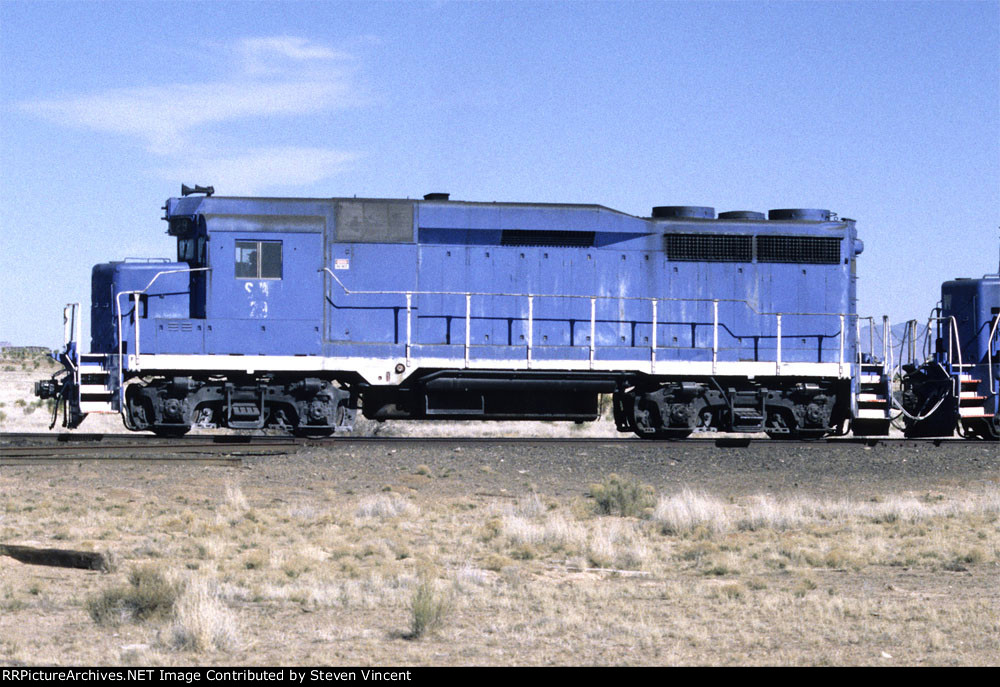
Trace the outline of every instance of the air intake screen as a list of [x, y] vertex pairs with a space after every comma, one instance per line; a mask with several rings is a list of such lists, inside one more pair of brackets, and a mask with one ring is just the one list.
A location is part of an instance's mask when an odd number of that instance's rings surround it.
[[742, 262], [751, 262], [753, 255], [753, 237], [736, 235], [686, 234], [666, 234], [666, 247], [668, 259], [674, 261]]
[[595, 239], [595, 231], [543, 231], [521, 230], [502, 230], [501, 245], [506, 246], [561, 246], [574, 247], [593, 246]]
[[757, 236], [757, 262], [784, 263], [823, 264], [838, 264], [840, 260], [840, 239], [821, 237]]

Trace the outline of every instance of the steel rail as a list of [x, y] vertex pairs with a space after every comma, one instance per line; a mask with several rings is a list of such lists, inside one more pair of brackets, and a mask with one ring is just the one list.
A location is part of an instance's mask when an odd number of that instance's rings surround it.
[[[26, 441], [57, 442], [58, 446], [34, 446], [0, 445], [0, 459], [10, 452], [51, 451], [67, 454], [81, 450], [118, 452], [156, 449], [179, 453], [215, 453], [276, 450], [274, 454], [285, 454], [304, 447], [327, 448], [366, 445], [478, 445], [514, 444], [647, 445], [682, 446], [686, 444], [713, 444], [724, 448], [746, 446], [753, 444], [774, 444], [777, 440], [765, 437], [732, 435], [719, 436], [707, 433], [681, 439], [643, 439], [633, 436], [601, 437], [472, 437], [450, 436], [414, 437], [390, 436], [335, 436], [319, 438], [262, 436], [213, 437], [216, 441], [204, 441], [209, 437], [201, 436], [166, 439], [149, 435], [95, 435], [39, 434], [0, 435], [0, 442], [15, 439]], [[926, 438], [829, 436], [824, 438], [780, 441], [780, 445], [822, 446], [826, 445], [927, 444], [966, 440], [955, 437], [934, 437]], [[134, 443], [102, 444], [103, 439], [112, 437], [116, 440], [132, 439]], [[62, 439], [67, 436], [88, 438], [79, 441]], [[218, 441], [220, 439], [236, 439], [240, 441]]]

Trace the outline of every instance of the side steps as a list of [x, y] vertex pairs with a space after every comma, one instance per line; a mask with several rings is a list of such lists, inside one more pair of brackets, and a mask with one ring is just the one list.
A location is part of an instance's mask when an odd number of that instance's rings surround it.
[[890, 420], [890, 382], [881, 363], [861, 363], [857, 396], [857, 412], [852, 427], [852, 432], [857, 435], [886, 436], [889, 432]]
[[959, 400], [958, 410], [960, 419], [988, 419], [993, 417], [993, 413], [988, 412], [984, 405], [985, 397], [978, 394], [977, 388], [982, 380], [974, 379], [969, 373], [959, 373], [957, 377], [959, 384]]
[[110, 371], [105, 367], [106, 356], [102, 354], [81, 354], [79, 358], [78, 379], [78, 403], [79, 411], [84, 414], [95, 413], [118, 413], [115, 398]]

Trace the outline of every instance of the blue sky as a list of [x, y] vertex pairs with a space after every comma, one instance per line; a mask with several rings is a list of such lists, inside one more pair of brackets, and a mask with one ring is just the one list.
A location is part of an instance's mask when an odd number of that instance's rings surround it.
[[859, 263], [859, 311], [901, 319], [926, 316], [945, 279], [997, 271], [1000, 231], [1000, 2], [354, 2], [0, 2], [0, 280], [0, 340], [56, 347], [61, 341], [63, 303], [88, 300], [91, 265], [114, 259], [176, 255], [159, 208], [186, 183], [213, 184], [220, 194], [416, 197], [430, 191], [448, 191], [455, 199], [597, 203], [640, 216], [656, 205], [708, 205], [723, 210], [818, 206], [856, 219], [866, 250]]

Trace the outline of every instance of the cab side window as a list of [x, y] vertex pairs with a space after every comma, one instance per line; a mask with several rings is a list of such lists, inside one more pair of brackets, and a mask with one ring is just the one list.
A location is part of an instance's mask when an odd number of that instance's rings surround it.
[[238, 241], [236, 242], [235, 265], [235, 277], [239, 279], [282, 279], [282, 243], [278, 241]]

